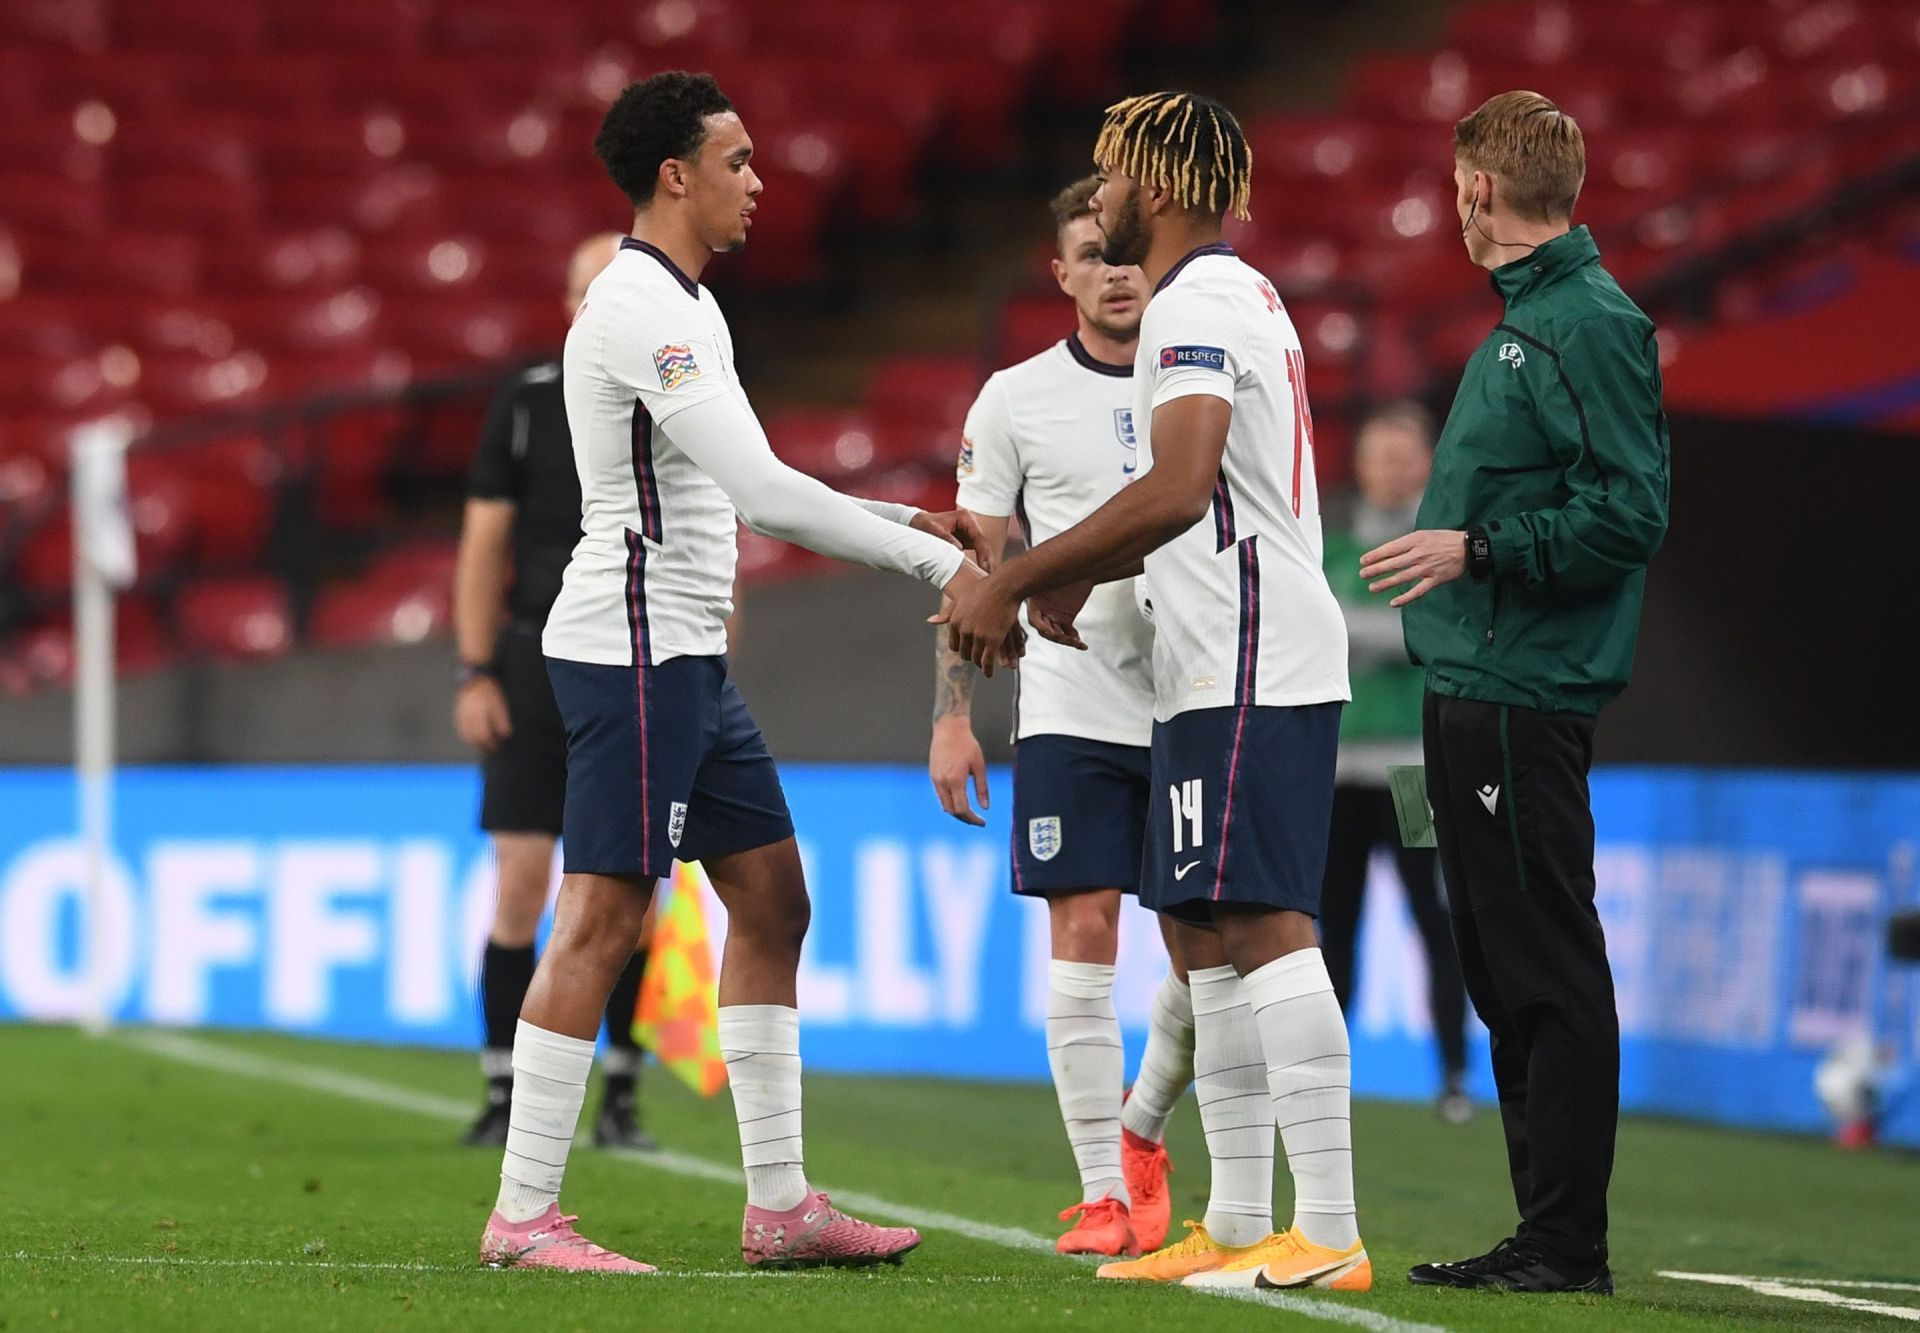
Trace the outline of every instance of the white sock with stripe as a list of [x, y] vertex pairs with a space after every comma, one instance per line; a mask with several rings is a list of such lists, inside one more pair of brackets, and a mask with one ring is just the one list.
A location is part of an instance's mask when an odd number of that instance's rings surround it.
[[1062, 1116], [1082, 1184], [1084, 1202], [1110, 1195], [1131, 1206], [1121, 1166], [1120, 1117], [1124, 1083], [1124, 1052], [1112, 1000], [1116, 966], [1051, 959], [1046, 1029], [1049, 1062]]
[[593, 1060], [595, 1042], [566, 1036], [518, 1021], [512, 1055], [513, 1090], [509, 1126], [496, 1209], [508, 1222], [521, 1223], [537, 1217], [557, 1201]]
[[1195, 1043], [1193, 1005], [1190, 987], [1169, 970], [1156, 992], [1151, 1012], [1147, 1042], [1136, 1077], [1121, 1114], [1124, 1128], [1156, 1144], [1163, 1141], [1166, 1121], [1177, 1102], [1194, 1080]]
[[1344, 1250], [1359, 1240], [1353, 1187], [1350, 1109], [1350, 1050], [1348, 1032], [1320, 949], [1300, 950], [1264, 965], [1243, 979], [1243, 987], [1258, 1027], [1267, 1065], [1266, 1078], [1294, 1184], [1295, 1204], [1293, 1226], [1312, 1243]]
[[810, 1194], [803, 1166], [801, 1073], [797, 1009], [779, 1005], [731, 1005], [718, 1009], [718, 1036], [740, 1132], [749, 1205], [782, 1213], [800, 1204]]
[[1238, 977], [1230, 966], [1192, 970], [1189, 975], [1195, 1030], [1194, 1083], [1211, 1161], [1210, 1200], [1204, 1221], [1209, 1234], [1221, 1244], [1239, 1246], [1257, 1243], [1272, 1231], [1274, 1120], [1260, 1039]]

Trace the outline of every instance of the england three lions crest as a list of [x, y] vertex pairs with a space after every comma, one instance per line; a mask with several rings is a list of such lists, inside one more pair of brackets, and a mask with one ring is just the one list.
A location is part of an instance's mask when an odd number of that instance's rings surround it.
[[1117, 439], [1127, 454], [1123, 461], [1123, 474], [1130, 478], [1138, 469], [1137, 447], [1137, 437], [1134, 425], [1132, 408], [1118, 408], [1113, 410], [1114, 421]]
[[1036, 860], [1043, 862], [1052, 860], [1061, 851], [1062, 839], [1061, 822], [1058, 816], [1029, 819], [1029, 850]]

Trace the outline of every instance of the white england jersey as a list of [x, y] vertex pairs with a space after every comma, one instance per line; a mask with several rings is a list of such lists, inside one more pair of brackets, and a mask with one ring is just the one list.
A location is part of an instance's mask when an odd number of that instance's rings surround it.
[[547, 656], [605, 665], [655, 665], [675, 657], [724, 654], [737, 550], [736, 507], [719, 485], [674, 446], [672, 420], [683, 409], [723, 394], [746, 396], [737, 377], [730, 331], [712, 295], [655, 248], [629, 236], [610, 265], [593, 281], [565, 341], [563, 376], [566, 409], [583, 499], [582, 534], [545, 627], [543, 646]]
[[[958, 469], [960, 506], [991, 516], [1019, 515], [1034, 543], [1048, 539], [1083, 520], [1125, 485], [1137, 473], [1133, 367], [1102, 364], [1087, 353], [1076, 336], [990, 377], [968, 415]], [[1030, 632], [1018, 675], [1015, 739], [1050, 733], [1131, 746], [1149, 745], [1154, 697], [1151, 627], [1141, 613], [1132, 580], [1098, 586], [1075, 621], [1087, 651], [1056, 645]]]
[[1190, 253], [1162, 278], [1144, 314], [1136, 359], [1136, 422], [1143, 469], [1152, 467], [1152, 410], [1179, 397], [1208, 393], [1232, 404], [1232, 418], [1209, 516], [1146, 558], [1144, 575], [1155, 628], [1156, 719], [1165, 720], [1186, 711], [1227, 706], [1295, 706], [1350, 699], [1345, 623], [1322, 570], [1322, 537], [1301, 342], [1271, 283], [1218, 242]]

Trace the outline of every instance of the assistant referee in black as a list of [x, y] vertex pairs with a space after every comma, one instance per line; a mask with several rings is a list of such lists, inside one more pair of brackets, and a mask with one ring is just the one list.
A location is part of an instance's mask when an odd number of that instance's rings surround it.
[[1498, 95], [1456, 125], [1454, 145], [1458, 213], [1469, 258], [1489, 272], [1505, 314], [1470, 360], [1442, 434], [1414, 532], [1367, 553], [1361, 571], [1375, 593], [1396, 589], [1410, 657], [1425, 669], [1424, 738], [1427, 784], [1462, 968], [1471, 1001], [1487, 1026], [1519, 1222], [1514, 1236], [1473, 1259], [1417, 1265], [1408, 1276], [1419, 1285], [1610, 1293], [1607, 1197], [1618, 1115], [1619, 1038], [1612, 980], [1595, 903], [1594, 830], [1588, 785], [1596, 714], [1628, 684], [1648, 564], [1668, 528], [1669, 449], [1653, 325], [1603, 268], [1592, 235], [1570, 221], [1585, 172], [1584, 140], [1574, 120], [1536, 92]]
[[[459, 662], [454, 720], [458, 734], [484, 756], [481, 826], [490, 836], [497, 858], [498, 897], [482, 963], [480, 984], [486, 1043], [481, 1059], [488, 1086], [486, 1106], [464, 1138], [468, 1144], [498, 1146], [506, 1142], [512, 1085], [511, 1050], [520, 1010], [535, 969], [535, 932], [545, 909], [565, 801], [567, 737], [547, 676], [540, 636], [581, 530], [582, 501], [563, 398], [560, 364], [550, 361], [525, 368], [508, 379], [490, 408], [470, 474], [456, 573], [453, 612]], [[593, 1128], [596, 1145], [638, 1148], [657, 1146], [639, 1125], [635, 1107], [640, 1051], [630, 1032], [646, 958], [644, 936], [610, 996], [606, 1011], [609, 1048], [602, 1062], [605, 1098]], [[566, 307], [570, 318], [591, 282], [617, 253], [621, 235], [609, 232], [581, 243], [570, 261]]]

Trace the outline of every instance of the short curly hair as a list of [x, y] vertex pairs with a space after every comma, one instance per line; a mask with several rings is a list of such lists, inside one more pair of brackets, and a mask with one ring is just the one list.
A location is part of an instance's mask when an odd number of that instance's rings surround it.
[[734, 110], [732, 105], [710, 74], [668, 70], [629, 85], [608, 109], [592, 147], [612, 179], [637, 209], [647, 206], [655, 194], [661, 164], [669, 159], [687, 159], [697, 152], [706, 135], [706, 118]]

